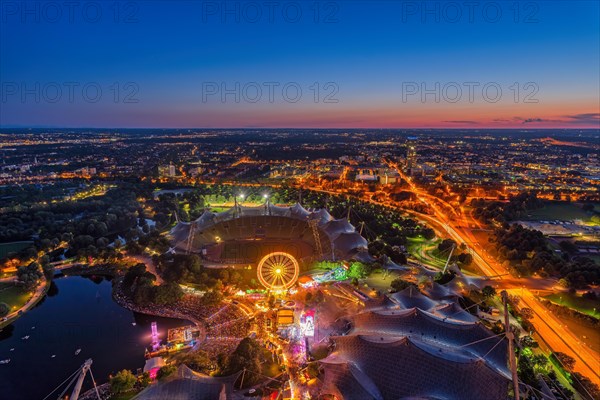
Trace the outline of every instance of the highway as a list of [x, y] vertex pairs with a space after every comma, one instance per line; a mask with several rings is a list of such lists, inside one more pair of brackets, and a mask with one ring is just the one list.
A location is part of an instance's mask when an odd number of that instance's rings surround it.
[[[600, 356], [580, 341], [578, 337], [574, 334], [532, 294], [530, 290], [552, 291], [556, 281], [551, 279], [531, 278], [515, 278], [510, 273], [488, 254], [481, 255], [477, 248], [483, 249], [483, 244], [478, 243], [475, 237], [469, 234], [466, 229], [454, 226], [453, 221], [447, 219], [443, 212], [434, 204], [427, 203], [424, 199], [424, 194], [397, 165], [392, 165], [409, 185], [413, 192], [434, 211], [435, 216], [426, 215], [418, 213], [420, 217], [439, 227], [443, 228], [450, 237], [458, 243], [476, 244], [469, 247], [475, 263], [480, 270], [488, 277], [496, 277], [495, 286], [521, 298], [524, 304], [534, 312], [534, 317], [531, 322], [540, 338], [545, 342], [552, 351], [565, 353], [572, 357], [576, 360], [574, 370], [589, 378], [594, 383], [600, 385]], [[464, 213], [461, 219], [463, 226], [481, 225]]]
[[534, 315], [531, 321], [535, 327], [537, 333], [547, 345], [554, 351], [561, 352], [573, 357], [576, 361], [574, 370], [589, 378], [593, 382], [598, 385], [600, 384], [600, 359], [596, 353], [583, 343], [551, 312], [546, 309], [535, 297], [528, 289], [512, 289], [507, 291], [513, 295], [519, 296], [521, 300], [520, 306], [524, 306], [529, 308], [533, 311]]

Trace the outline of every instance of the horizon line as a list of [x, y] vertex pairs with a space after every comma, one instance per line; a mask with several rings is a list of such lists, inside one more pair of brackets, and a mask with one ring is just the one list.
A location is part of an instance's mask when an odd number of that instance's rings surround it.
[[534, 127], [530, 128], [518, 127], [421, 127], [417, 128], [413, 127], [336, 127], [288, 127], [284, 126], [278, 127], [90, 127], [82, 126], [78, 127], [72, 126], [22, 126], [18, 125], [10, 126], [4, 126], [0, 125], [0, 130], [11, 129], [86, 129], [136, 130], [151, 129], [176, 130], [275, 130], [279, 129], [296, 130], [305, 130], [309, 129], [320, 130], [411, 130], [415, 131], [422, 130], [468, 130], [472, 131], [481, 130], [511, 130], [534, 131], [559, 130], [570, 130], [574, 131], [591, 130], [595, 130], [600, 131], [600, 127], [582, 127], [578, 128], [572, 127], [567, 128], [563, 127]]

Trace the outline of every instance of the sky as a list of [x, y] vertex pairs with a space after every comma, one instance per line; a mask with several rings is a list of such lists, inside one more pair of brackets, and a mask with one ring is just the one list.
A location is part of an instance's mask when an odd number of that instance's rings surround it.
[[0, 127], [233, 128], [287, 127], [294, 128], [600, 128], [600, 1], [400, 1], [324, 0], [132, 1], [20, 1], [0, 0]]

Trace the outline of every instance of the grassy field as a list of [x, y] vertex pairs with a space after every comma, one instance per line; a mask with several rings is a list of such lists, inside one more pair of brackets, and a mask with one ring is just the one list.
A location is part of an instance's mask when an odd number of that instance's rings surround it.
[[591, 219], [591, 215], [586, 212], [576, 205], [564, 203], [565, 204], [549, 204], [540, 209], [531, 211], [527, 213], [526, 220], [538, 221], [549, 220], [569, 220], [580, 219], [586, 222]]
[[[229, 210], [234, 207], [234, 202], [229, 202], [231, 203], [210, 203], [210, 210], [213, 212], [223, 212]], [[254, 207], [252, 208], [264, 206], [264, 203], [257, 203], [245, 202], [241, 204], [244, 207]]]
[[437, 247], [441, 241], [441, 239], [427, 240], [420, 236], [412, 238], [407, 238], [407, 249], [410, 254], [420, 262], [436, 268], [444, 268], [448, 254], [439, 254]]
[[7, 257], [10, 253], [17, 252], [22, 250], [30, 246], [34, 242], [28, 241], [21, 241], [19, 242], [1, 243], [0, 246], [0, 259]]
[[30, 296], [30, 294], [21, 288], [16, 286], [12, 283], [0, 283], [0, 302], [6, 303], [13, 310], [18, 309], [26, 303]]
[[217, 213], [226, 211], [231, 208], [229, 207], [223, 207], [215, 206], [211, 206], [210, 209], [210, 211]]
[[545, 297], [547, 299], [553, 302], [573, 309], [585, 314], [596, 317], [596, 318], [600, 318], [600, 300], [592, 300], [583, 298], [575, 294], [565, 293], [561, 293], [559, 294], [552, 294]]

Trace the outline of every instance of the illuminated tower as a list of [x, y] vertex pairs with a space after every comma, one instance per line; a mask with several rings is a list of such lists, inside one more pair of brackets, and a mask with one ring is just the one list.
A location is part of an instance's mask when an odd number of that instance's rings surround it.
[[416, 138], [411, 138], [407, 141], [406, 166], [407, 172], [412, 173], [416, 166], [417, 151], [416, 150]]
[[160, 343], [159, 336], [158, 338], [157, 323], [152, 321], [151, 326], [152, 348], [153, 351], [157, 351], [159, 349]]

